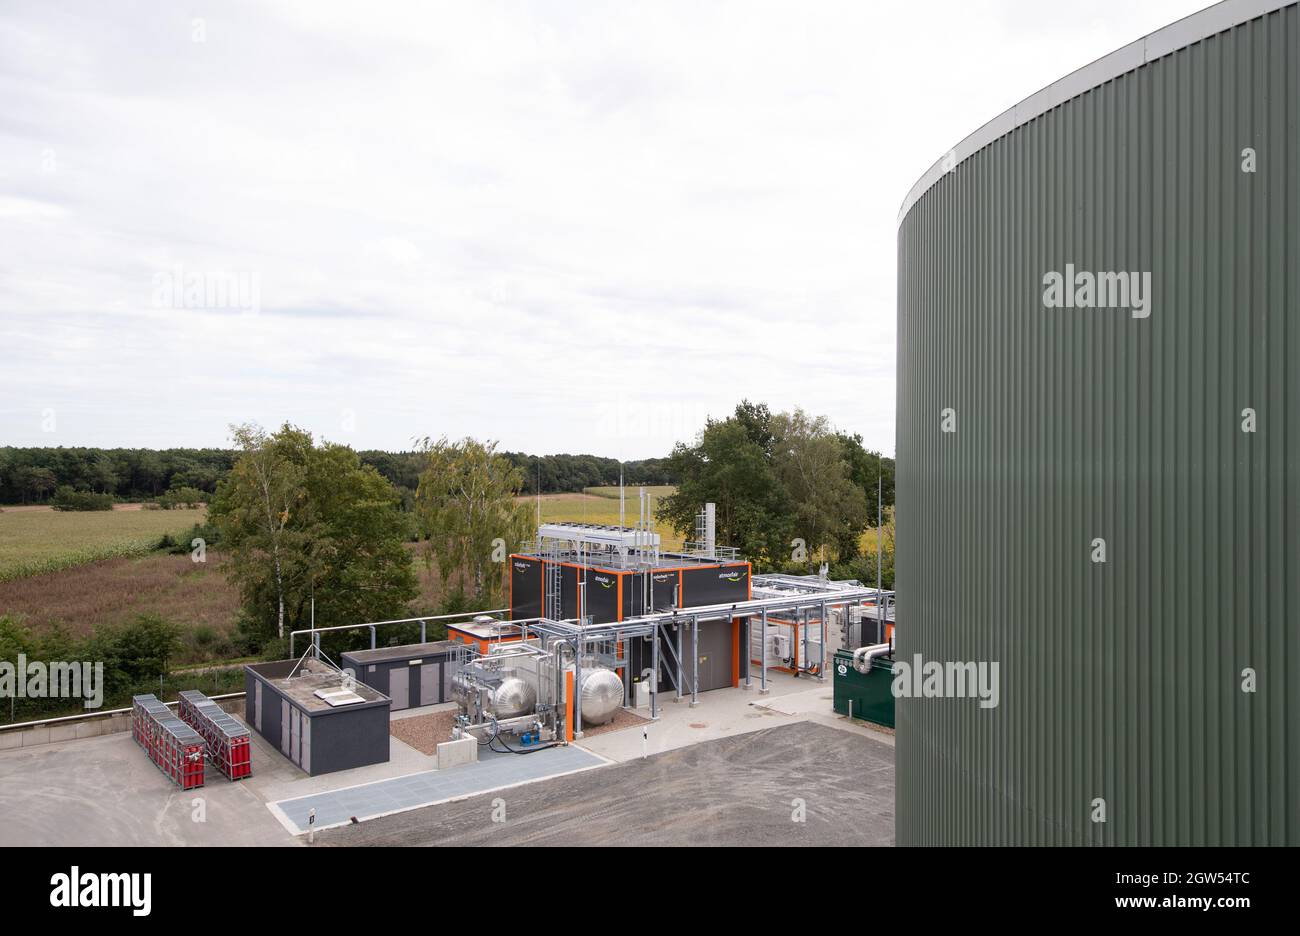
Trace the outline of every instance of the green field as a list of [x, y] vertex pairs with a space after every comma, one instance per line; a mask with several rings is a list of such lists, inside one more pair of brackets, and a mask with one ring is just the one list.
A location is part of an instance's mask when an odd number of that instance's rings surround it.
[[[614, 486], [585, 487], [584, 493], [617, 501], [619, 496], [619, 488]], [[675, 492], [675, 486], [669, 485], [655, 485], [646, 487], [646, 492], [657, 500]], [[624, 489], [627, 504], [634, 508], [638, 501], [638, 486], [627, 485]]]
[[9, 507], [0, 512], [0, 582], [64, 569], [104, 559], [144, 555], [154, 549], [163, 534], [183, 534], [205, 518], [205, 508], [170, 510], [118, 509], [111, 511], [64, 512], [42, 507]]

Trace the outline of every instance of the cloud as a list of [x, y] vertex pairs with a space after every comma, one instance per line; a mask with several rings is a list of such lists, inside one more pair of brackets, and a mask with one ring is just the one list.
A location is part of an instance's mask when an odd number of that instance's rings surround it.
[[[896, 213], [907, 188], [934, 159], [975, 126], [1062, 73], [1196, 8], [1196, 2], [1096, 3], [1083, 24], [1020, 3], [881, 4], [841, 3], [367, 3], [304, 1], [219, 4], [199, 13], [165, 2], [131, 4], [9, 2], [0, 25], [0, 219], [0, 438], [13, 444], [222, 445], [230, 422], [288, 420], [360, 447], [401, 447], [419, 435], [483, 436], [520, 451], [590, 451], [629, 458], [661, 454], [744, 397], [821, 414], [885, 451], [893, 451]], [[261, 306], [257, 314], [156, 305], [154, 278], [176, 269], [257, 277]], [[55, 435], [39, 431], [47, 407], [62, 412]]]

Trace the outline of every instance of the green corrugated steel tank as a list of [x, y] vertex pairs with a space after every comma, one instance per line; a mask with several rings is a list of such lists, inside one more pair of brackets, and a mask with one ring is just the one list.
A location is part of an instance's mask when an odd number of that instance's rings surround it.
[[989, 708], [953, 692], [897, 700], [897, 836], [899, 844], [1300, 845], [1300, 12], [1294, 2], [1220, 3], [1142, 39], [1045, 89], [982, 128], [929, 170], [909, 195], [899, 219], [897, 502], [898, 659], [998, 665], [998, 702]]
[[867, 674], [860, 673], [854, 668], [852, 651], [838, 650], [834, 653], [833, 692], [833, 708], [835, 713], [865, 720], [891, 728], [895, 727], [895, 707], [892, 687], [894, 676], [893, 661], [883, 658], [876, 658]]

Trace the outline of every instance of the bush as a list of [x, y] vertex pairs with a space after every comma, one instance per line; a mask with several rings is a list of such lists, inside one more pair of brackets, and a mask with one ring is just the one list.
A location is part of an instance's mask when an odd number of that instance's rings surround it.
[[62, 511], [107, 511], [113, 508], [114, 498], [109, 494], [102, 494], [86, 491], [77, 491], [70, 486], [65, 485], [57, 488], [51, 500], [51, 504], [54, 509]]
[[[29, 661], [103, 662], [104, 709], [128, 705], [131, 695], [143, 692], [173, 692], [186, 687], [182, 676], [168, 677], [168, 666], [180, 647], [180, 627], [155, 614], [145, 614], [126, 624], [100, 630], [87, 639], [76, 639], [60, 626], [45, 628], [38, 634], [12, 616], [0, 616], [0, 659], [16, 664], [18, 653], [24, 653]], [[0, 721], [18, 721], [67, 714], [79, 714], [85, 711], [80, 700], [61, 698], [27, 698], [9, 701], [0, 712]]]
[[156, 499], [153, 504], [160, 509], [184, 509], [206, 503], [208, 495], [196, 488], [187, 486], [180, 487], [174, 487]]

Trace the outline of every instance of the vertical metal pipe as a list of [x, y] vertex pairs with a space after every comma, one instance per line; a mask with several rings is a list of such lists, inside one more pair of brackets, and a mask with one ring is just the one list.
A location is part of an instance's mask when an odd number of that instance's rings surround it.
[[650, 696], [650, 714], [652, 720], [657, 720], [658, 716], [657, 702], [659, 665], [659, 637], [660, 627], [656, 624], [653, 628], [651, 679]]
[[621, 656], [623, 663], [623, 676], [625, 695], [624, 705], [629, 708], [634, 707], [634, 700], [632, 696], [631, 651], [631, 644], [623, 640], [621, 632], [616, 632], [615, 651], [617, 656]]
[[420, 620], [420, 625], [421, 643], [427, 643], [427, 622], [424, 620]]
[[[369, 627], [370, 633], [370, 649], [376, 649], [376, 628], [373, 624]], [[319, 643], [318, 646], [319, 649]]]
[[825, 681], [826, 655], [827, 621], [828, 606], [823, 600], [821, 607], [820, 622], [820, 632], [818, 677], [820, 681]]
[[761, 615], [761, 669], [760, 694], [767, 694], [769, 690], [767, 683], [768, 655], [768, 616], [767, 609], [763, 608]]
[[578, 651], [575, 655], [574, 700], [574, 739], [583, 737], [582, 726], [581, 700], [582, 696], [581, 688], [582, 684], [582, 659], [586, 651], [586, 639], [584, 635], [578, 639]]
[[699, 627], [699, 618], [692, 618], [691, 626], [692, 634], [692, 675], [691, 698], [690, 707], [698, 707], [699, 657], [698, 651]]
[[751, 630], [753, 617], [747, 616], [744, 619], [742, 650], [742, 659], [745, 671], [744, 689], [749, 691], [752, 687], [752, 637]]

